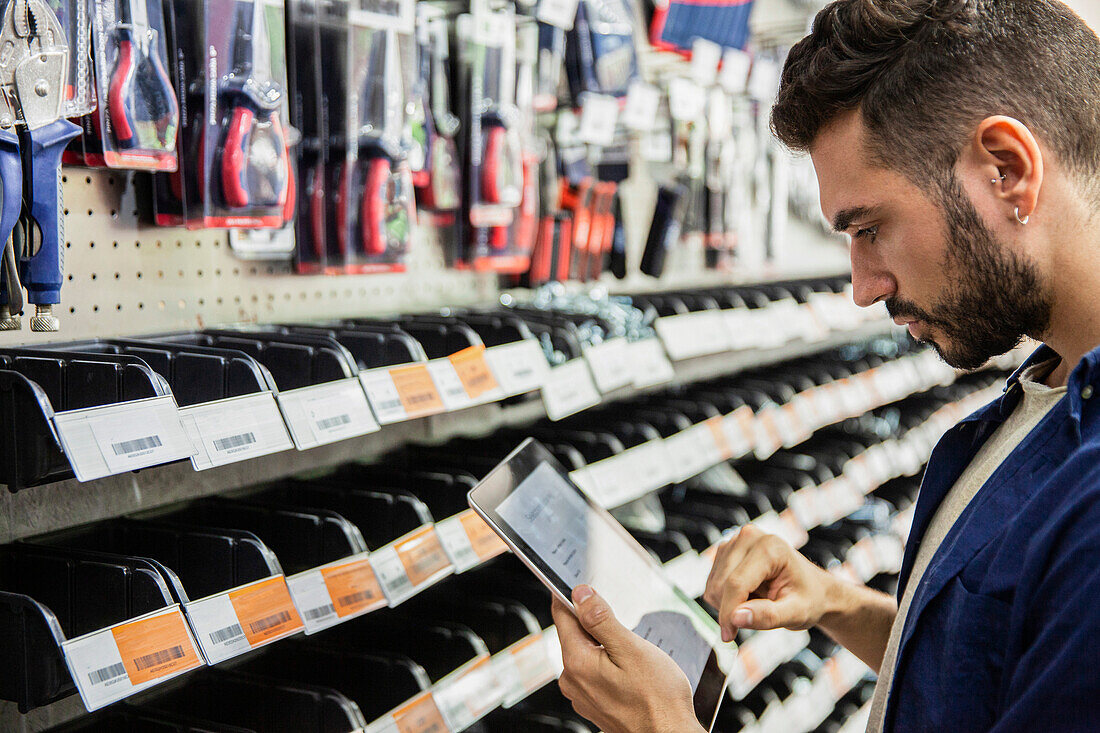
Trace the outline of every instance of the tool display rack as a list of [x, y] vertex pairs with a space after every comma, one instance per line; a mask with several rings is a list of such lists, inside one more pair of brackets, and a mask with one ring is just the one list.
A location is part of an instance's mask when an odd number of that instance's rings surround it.
[[[291, 275], [289, 264], [243, 260], [233, 254], [225, 230], [190, 231], [155, 227], [145, 223], [131, 174], [65, 168], [66, 283], [62, 292], [61, 333], [39, 334], [25, 330], [3, 334], [4, 345], [115, 336], [133, 336], [243, 322], [301, 322], [346, 316], [382, 315], [495, 302], [504, 292], [495, 275], [447, 270], [441, 250], [423, 228], [406, 274], [328, 277]], [[481, 436], [503, 426], [524, 426], [546, 416], [541, 401], [505, 405], [493, 403], [386, 426], [380, 432], [300, 452], [294, 450], [201, 472], [182, 462], [79, 484], [75, 479], [30, 488], [16, 493], [0, 492], [0, 543], [177, 502], [352, 461], [367, 462], [409, 442], [440, 443], [457, 436]], [[673, 386], [772, 364], [891, 332], [893, 325], [882, 318], [809, 344], [796, 341], [771, 349], [716, 354], [677, 362]], [[658, 281], [631, 279], [601, 283], [614, 291], [637, 292], [841, 273], [838, 249], [814, 249], [813, 259], [825, 263], [815, 271], [783, 267], [736, 276], [702, 272], [702, 251], [689, 246], [678, 250], [666, 277]], [[73, 696], [23, 715], [10, 703], [0, 701], [0, 731], [38, 731], [85, 714], [79, 697]], [[637, 396], [638, 390], [627, 387], [604, 397], [605, 401]], [[801, 246], [820, 247], [820, 242], [812, 241]], [[808, 261], [801, 253], [791, 259]]]

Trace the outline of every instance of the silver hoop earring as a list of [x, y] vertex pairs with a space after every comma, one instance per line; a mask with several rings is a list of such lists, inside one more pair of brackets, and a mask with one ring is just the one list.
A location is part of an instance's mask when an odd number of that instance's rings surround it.
[[1028, 223], [1029, 219], [1029, 215], [1025, 215], [1021, 219], [1019, 207], [1017, 206], [1014, 211], [1015, 218], [1019, 224], [1024, 225]]

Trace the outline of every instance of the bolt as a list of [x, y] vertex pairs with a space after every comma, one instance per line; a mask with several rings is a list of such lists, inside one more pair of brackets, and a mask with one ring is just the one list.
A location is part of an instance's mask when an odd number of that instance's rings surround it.
[[54, 332], [59, 330], [59, 321], [53, 314], [52, 305], [47, 304], [37, 305], [35, 314], [31, 319], [31, 330], [37, 332]]
[[41, 79], [35, 86], [34, 90], [37, 95], [41, 97], [45, 97], [49, 92], [49, 86], [47, 82]]
[[6, 114], [0, 117], [0, 128], [8, 128], [12, 127], [14, 123], [12, 117]]

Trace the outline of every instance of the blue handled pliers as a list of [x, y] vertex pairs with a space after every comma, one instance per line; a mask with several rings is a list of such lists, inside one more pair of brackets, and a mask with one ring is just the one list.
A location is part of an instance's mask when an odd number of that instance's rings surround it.
[[31, 320], [31, 331], [58, 331], [58, 322], [52, 307], [60, 302], [60, 290], [63, 279], [64, 225], [60, 173], [61, 156], [68, 143], [81, 130], [63, 117], [62, 110], [69, 77], [69, 51], [64, 30], [50, 7], [42, 0], [6, 0], [0, 20], [0, 188], [0, 244], [13, 237], [22, 283], [36, 311]]

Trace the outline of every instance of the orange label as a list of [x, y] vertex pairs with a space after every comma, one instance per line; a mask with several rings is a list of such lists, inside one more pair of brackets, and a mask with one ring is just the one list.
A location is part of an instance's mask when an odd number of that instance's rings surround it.
[[508, 550], [507, 546], [482, 518], [472, 510], [466, 510], [460, 516], [460, 522], [474, 551], [482, 561], [487, 560]]
[[763, 428], [767, 436], [772, 443], [781, 445], [783, 441], [781, 437], [775, 414], [770, 410], [765, 410], [756, 416], [757, 421]]
[[728, 441], [724, 431], [724, 422], [722, 416], [715, 416], [705, 421], [712, 435], [721, 455], [723, 460], [727, 460], [733, 456], [733, 450]]
[[484, 357], [485, 346], [481, 345], [469, 347], [451, 355], [449, 359], [470, 398], [475, 399], [485, 393], [498, 388], [498, 384], [487, 364]]
[[408, 538], [395, 545], [395, 549], [413, 586], [419, 585], [437, 573], [450, 567], [451, 563], [433, 527], [425, 526], [411, 534]]
[[391, 369], [389, 373], [397, 391], [400, 400], [407, 414], [413, 416], [439, 412], [444, 410], [442, 400], [426, 366], [422, 364]]
[[368, 608], [378, 608], [387, 604], [380, 584], [368, 560], [364, 558], [357, 561], [322, 569], [321, 573], [338, 616], [343, 617], [356, 613]]
[[749, 440], [753, 435], [755, 416], [751, 408], [743, 406], [738, 408], [731, 414], [735, 418], [743, 433]]
[[738, 655], [745, 673], [746, 679], [750, 681], [758, 681], [762, 679], [761, 670], [755, 653], [751, 645], [746, 644], [738, 648]]
[[430, 692], [425, 691], [395, 711], [392, 715], [400, 733], [448, 733], [449, 730]]
[[519, 672], [520, 678], [527, 689], [535, 687], [552, 674], [545, 650], [542, 634], [533, 634], [518, 642], [510, 650], [511, 656]]
[[123, 624], [111, 630], [131, 683], [137, 685], [172, 674], [202, 666], [203, 662], [199, 657], [188, 634], [182, 614], [177, 608], [174, 612]]
[[249, 644], [254, 647], [264, 642], [287, 634], [302, 628], [302, 622], [293, 603], [283, 576], [280, 575], [236, 591], [229, 593], [229, 598]]

